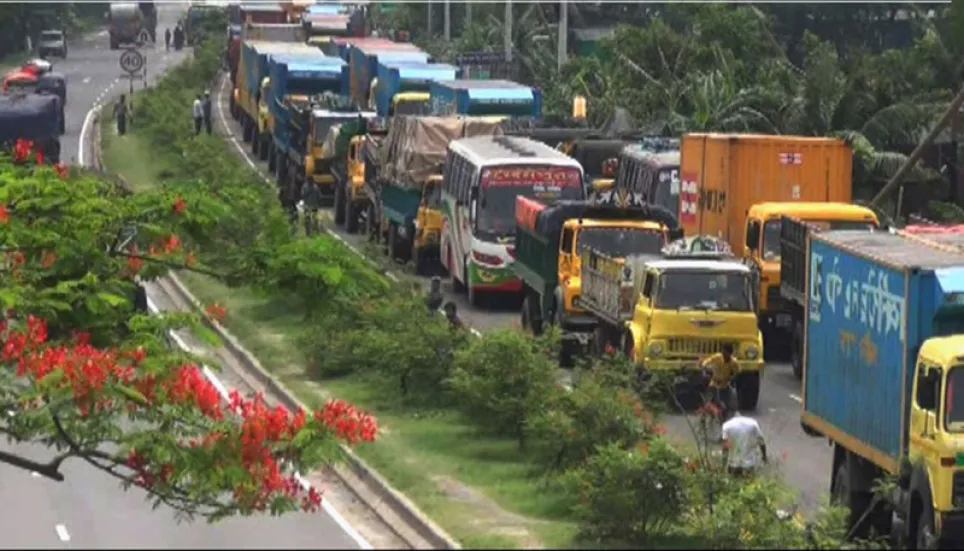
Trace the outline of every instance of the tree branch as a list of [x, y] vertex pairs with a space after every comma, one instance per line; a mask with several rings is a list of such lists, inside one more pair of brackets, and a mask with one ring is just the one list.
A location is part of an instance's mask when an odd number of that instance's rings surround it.
[[222, 280], [230, 276], [224, 274], [205, 269], [188, 266], [182, 263], [146, 256], [132, 254], [121, 251], [112, 251], [111, 256], [116, 256], [134, 259], [139, 259], [167, 266], [174, 269], [186, 270], [216, 278]]
[[59, 470], [60, 466], [65, 459], [73, 455], [73, 453], [69, 452], [59, 455], [49, 462], [45, 463], [37, 462], [15, 454], [0, 450], [0, 462], [9, 464], [22, 469], [34, 472], [56, 481], [61, 482], [65, 480], [64, 476]]

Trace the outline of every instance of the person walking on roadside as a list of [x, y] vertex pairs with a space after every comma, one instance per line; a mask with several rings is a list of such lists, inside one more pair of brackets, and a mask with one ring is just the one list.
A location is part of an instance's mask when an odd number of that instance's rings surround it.
[[313, 181], [309, 180], [303, 186], [301, 195], [304, 211], [304, 221], [305, 235], [310, 238], [317, 229], [317, 217], [321, 201], [321, 193], [318, 187]]
[[431, 313], [434, 315], [440, 308], [445, 300], [441, 290], [441, 280], [439, 276], [433, 276], [431, 279], [429, 292], [426, 297], [426, 305]]
[[123, 136], [126, 134], [127, 124], [127, 120], [130, 110], [129, 105], [126, 101], [126, 97], [123, 93], [119, 99], [118, 103], [114, 107], [114, 114], [116, 121], [117, 132], [119, 136]]
[[202, 105], [203, 120], [206, 131], [208, 135], [212, 135], [212, 107], [210, 90], [205, 90]]
[[764, 464], [768, 463], [767, 449], [761, 427], [757, 421], [738, 409], [733, 417], [726, 421], [722, 426], [723, 448], [723, 458], [726, 463], [728, 472], [732, 475], [742, 477], [755, 473], [760, 467], [760, 460]]
[[167, 52], [169, 52], [172, 38], [171, 31], [169, 27], [165, 29], [165, 47]]
[[199, 135], [201, 131], [203, 120], [203, 107], [201, 94], [197, 94], [197, 95], [192, 107], [192, 114], [194, 122], [195, 135]]
[[448, 320], [452, 329], [455, 330], [463, 329], [464, 325], [459, 318], [457, 314], [457, 306], [452, 302], [447, 302], [443, 307], [446, 319]]

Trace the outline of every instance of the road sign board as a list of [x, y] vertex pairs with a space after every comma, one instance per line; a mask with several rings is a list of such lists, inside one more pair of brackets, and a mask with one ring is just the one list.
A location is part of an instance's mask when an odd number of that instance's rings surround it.
[[137, 50], [132, 48], [124, 51], [120, 57], [120, 65], [121, 69], [128, 73], [133, 74], [142, 70], [145, 63], [145, 57]]

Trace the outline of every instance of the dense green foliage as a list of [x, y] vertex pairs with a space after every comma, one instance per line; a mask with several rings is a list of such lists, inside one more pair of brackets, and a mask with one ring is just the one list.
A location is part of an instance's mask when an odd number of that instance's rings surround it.
[[66, 28], [68, 32], [86, 29], [95, 24], [106, 23], [105, 15], [108, 10], [109, 2], [70, 2], [56, 3], [34, 2], [0, 3], [0, 57], [22, 52], [26, 46], [26, 37], [30, 36], [35, 45], [42, 30], [52, 28]]

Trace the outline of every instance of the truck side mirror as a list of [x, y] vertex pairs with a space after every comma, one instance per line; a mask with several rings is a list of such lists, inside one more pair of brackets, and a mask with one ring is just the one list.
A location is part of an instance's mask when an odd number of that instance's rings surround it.
[[760, 221], [753, 221], [748, 224], [747, 228], [745, 245], [747, 249], [755, 249], [758, 247], [760, 235]]

